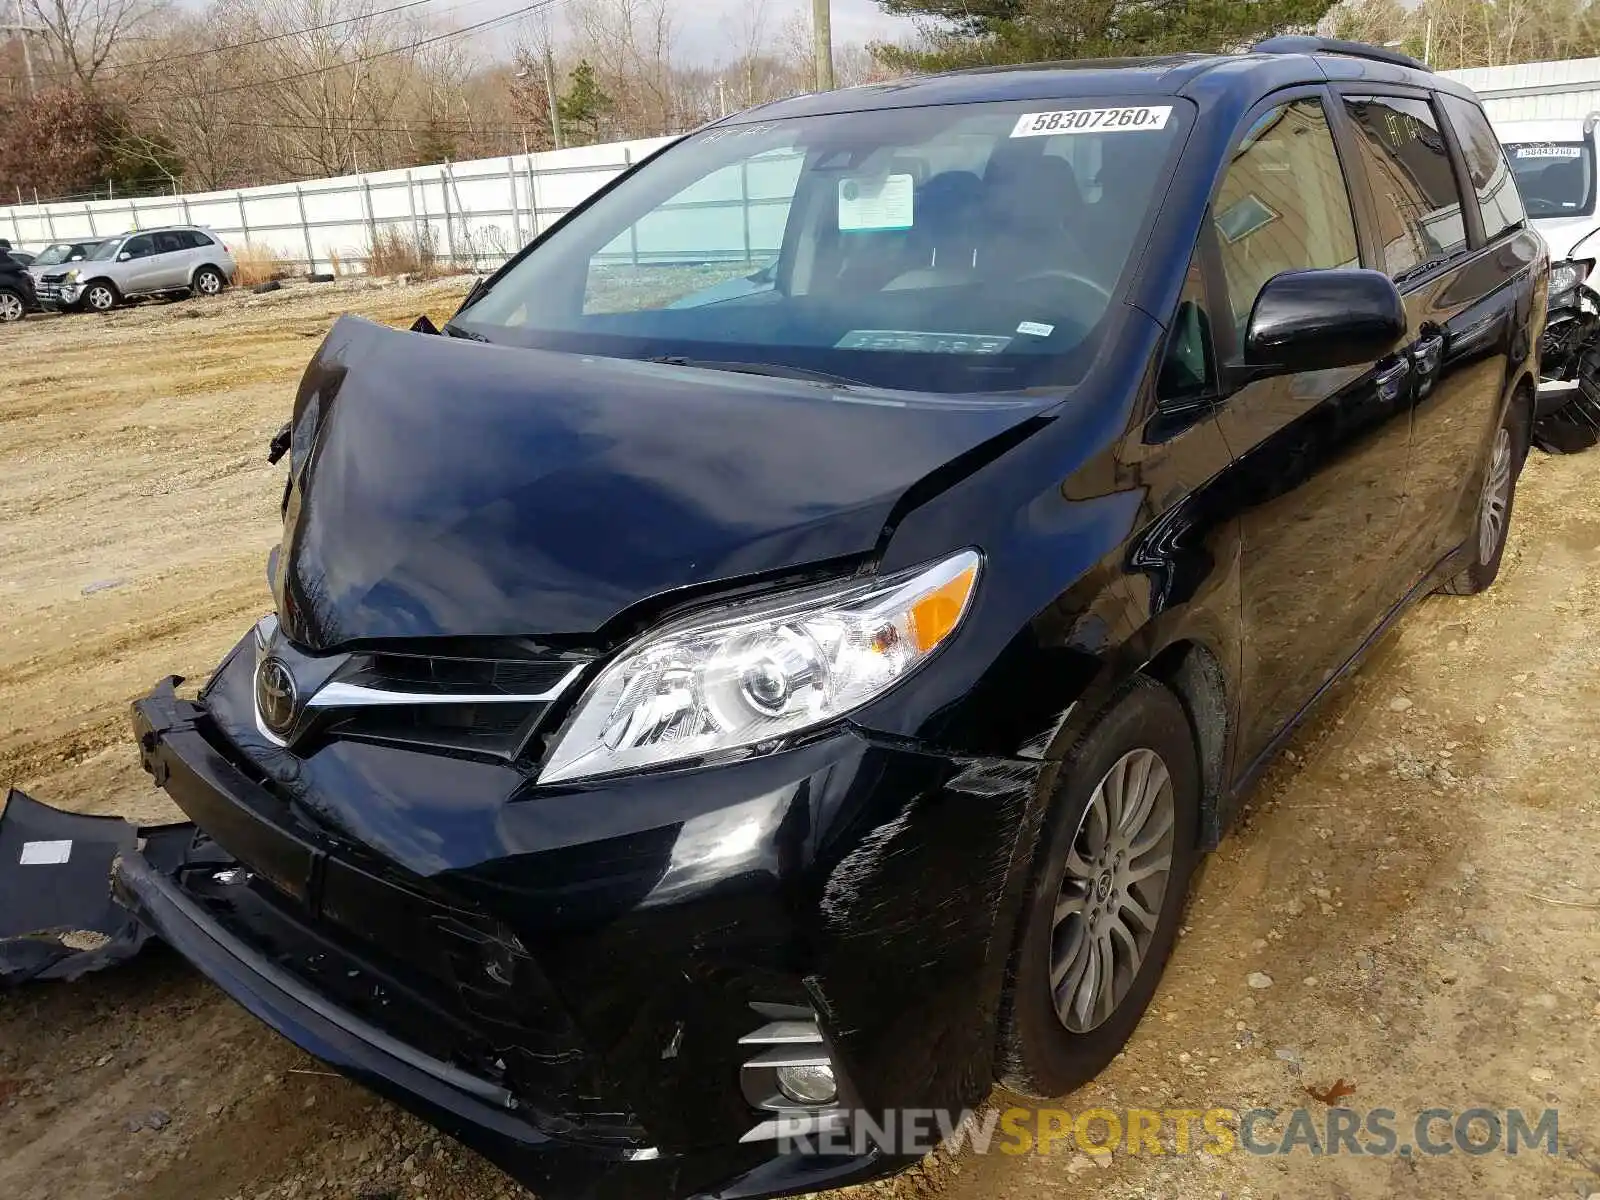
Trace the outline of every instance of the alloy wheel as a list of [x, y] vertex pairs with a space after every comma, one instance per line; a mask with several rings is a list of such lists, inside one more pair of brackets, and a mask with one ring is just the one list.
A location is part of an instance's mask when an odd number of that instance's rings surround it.
[[220, 293], [222, 286], [222, 280], [213, 272], [206, 271], [201, 273], [196, 280], [198, 291], [207, 296], [214, 296]]
[[87, 299], [89, 306], [96, 311], [108, 311], [115, 305], [115, 297], [110, 288], [102, 285], [93, 287], [88, 292]]
[[1511, 485], [1512, 443], [1510, 431], [1502, 426], [1497, 432], [1493, 446], [1491, 460], [1480, 503], [1478, 541], [1478, 561], [1483, 564], [1491, 562], [1504, 534]]
[[1052, 923], [1050, 984], [1058, 1018], [1071, 1033], [1087, 1033], [1107, 1021], [1132, 986], [1151, 944], [1169, 885], [1176, 831], [1176, 800], [1167, 764], [1153, 750], [1141, 748], [1124, 753], [1097, 784], [1069, 851]]
[[9, 323], [21, 320], [24, 314], [24, 308], [20, 298], [9, 292], [2, 292], [0, 296], [0, 323]]

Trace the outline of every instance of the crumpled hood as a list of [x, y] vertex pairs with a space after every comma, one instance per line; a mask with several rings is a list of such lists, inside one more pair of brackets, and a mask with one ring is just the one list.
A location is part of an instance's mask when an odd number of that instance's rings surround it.
[[[1551, 253], [1552, 262], [1557, 262], [1571, 258], [1592, 257], [1600, 247], [1593, 235], [1600, 227], [1600, 220], [1591, 215], [1566, 218], [1561, 217], [1533, 219], [1531, 223], [1534, 229], [1544, 237]], [[1580, 253], [1586, 247], [1586, 252]]]
[[843, 391], [799, 381], [506, 347], [394, 330], [348, 316], [336, 323], [304, 377], [295, 407], [289, 499], [274, 585], [284, 630], [305, 649], [323, 650], [359, 639], [438, 636], [555, 635], [593, 632], [636, 601], [683, 587], [871, 552], [905, 491], [941, 466], [1045, 411], [1044, 401], [1012, 398], [915, 397], [866, 389]]

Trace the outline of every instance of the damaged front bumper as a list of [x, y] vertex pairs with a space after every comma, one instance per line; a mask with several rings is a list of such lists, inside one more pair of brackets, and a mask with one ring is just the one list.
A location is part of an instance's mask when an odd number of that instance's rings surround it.
[[1549, 313], [1540, 346], [1540, 381], [1537, 388], [1536, 416], [1544, 416], [1560, 410], [1581, 394], [1600, 398], [1600, 327], [1600, 295], [1580, 283], [1571, 299]]
[[[774, 1116], [753, 1097], [748, 1078], [763, 1013], [803, 1012], [816, 1022], [839, 1082], [841, 1107], [875, 1115], [906, 1108], [944, 1112], [951, 1124], [986, 1095], [993, 1075], [993, 1032], [1035, 781], [1039, 764], [960, 760], [876, 742], [848, 728], [797, 750], [740, 763], [513, 801], [541, 819], [503, 836], [525, 853], [422, 876], [318, 816], [213, 717], [228, 707], [226, 694], [201, 704], [178, 699], [171, 679], [133, 707], [143, 765], [194, 822], [163, 833], [161, 863], [128, 848], [112, 872], [117, 900], [250, 1011], [301, 1047], [441, 1127], [547, 1197], [764, 1196], [818, 1190], [892, 1172], [913, 1159], [870, 1146], [832, 1154], [788, 1151], [754, 1133]], [[594, 841], [573, 843], [573, 814], [598, 812]], [[938, 880], [960, 881], [963, 895], [944, 892]], [[303, 783], [320, 765], [296, 762]], [[227, 662], [212, 689], [229, 687]]]

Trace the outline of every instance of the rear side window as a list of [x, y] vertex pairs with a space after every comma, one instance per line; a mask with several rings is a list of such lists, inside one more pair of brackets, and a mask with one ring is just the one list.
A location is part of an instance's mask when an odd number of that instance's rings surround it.
[[161, 254], [178, 252], [189, 248], [182, 234], [177, 232], [162, 232], [154, 235], [156, 253]]
[[180, 235], [185, 241], [188, 247], [197, 249], [214, 245], [213, 240], [200, 231], [185, 231]]
[[1388, 273], [1396, 280], [1464, 251], [1467, 245], [1460, 191], [1437, 117], [1428, 102], [1404, 97], [1346, 96], [1343, 100], [1356, 131], [1376, 203], [1380, 240]]
[[1274, 108], [1258, 119], [1235, 151], [1216, 198], [1213, 213], [1235, 330], [1242, 331], [1261, 286], [1283, 271], [1358, 266], [1358, 249], [1349, 194], [1323, 106], [1315, 99], [1303, 99]]
[[1517, 186], [1504, 152], [1485, 115], [1477, 105], [1459, 97], [1441, 94], [1439, 100], [1454, 130], [1478, 200], [1486, 238], [1492, 240], [1509, 230], [1521, 226], [1525, 216]]

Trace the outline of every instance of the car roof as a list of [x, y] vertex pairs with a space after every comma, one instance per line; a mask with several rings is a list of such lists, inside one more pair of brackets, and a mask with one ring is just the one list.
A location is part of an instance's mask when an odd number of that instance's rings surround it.
[[1187, 96], [1202, 104], [1219, 93], [1262, 95], [1294, 83], [1367, 82], [1418, 86], [1474, 99], [1471, 89], [1417, 65], [1330, 51], [1286, 52], [1268, 50], [1233, 54], [1182, 54], [1137, 58], [1086, 60], [968, 69], [793, 97], [740, 112], [717, 124], [901, 108], [1015, 100], [1044, 100], [1152, 95]]
[[1584, 141], [1586, 119], [1574, 117], [1516, 121], [1492, 121], [1493, 128], [1502, 141], [1513, 142], [1569, 141]]
[[182, 230], [186, 231], [211, 232], [208, 227], [190, 224], [168, 224], [127, 230], [109, 237], [101, 237], [97, 240], [110, 240], [110, 237], [119, 238], [124, 238], [141, 234], [146, 234], [158, 232]]

